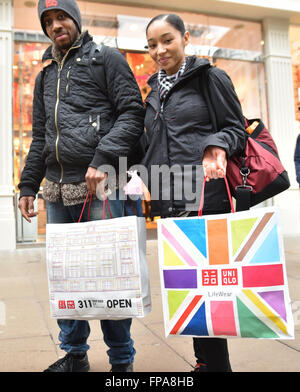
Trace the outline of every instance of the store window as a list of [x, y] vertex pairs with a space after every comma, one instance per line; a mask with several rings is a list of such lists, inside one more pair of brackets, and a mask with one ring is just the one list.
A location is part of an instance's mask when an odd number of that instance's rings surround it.
[[[18, 191], [17, 186], [20, 180], [20, 175], [25, 163], [32, 139], [32, 105], [34, 85], [36, 77], [39, 72], [42, 68], [41, 58], [44, 51], [48, 45], [41, 43], [15, 42], [13, 72], [13, 106], [14, 158], [14, 184], [17, 193]], [[31, 230], [32, 232], [32, 226], [37, 225], [35, 232], [42, 238], [45, 234], [45, 227], [46, 217], [44, 201], [39, 194], [37, 200], [37, 205], [39, 209], [39, 215], [32, 225]], [[17, 230], [19, 241], [26, 240], [27, 236], [23, 226]], [[28, 235], [30, 240], [33, 238], [32, 235]]]
[[268, 120], [265, 87], [265, 76], [264, 67], [262, 63], [239, 61], [235, 61], [224, 59], [217, 59], [213, 62], [216, 66], [226, 71], [230, 76], [235, 87], [235, 89], [241, 103], [244, 115], [249, 119], [253, 119], [262, 118], [265, 124], [268, 124]]
[[294, 91], [295, 113], [295, 117], [298, 124], [298, 129], [300, 133], [300, 26], [290, 26], [290, 42], [292, 61], [292, 67], [293, 81]]
[[153, 62], [149, 54], [145, 53], [141, 53], [127, 52], [126, 55], [126, 59], [134, 74], [137, 82], [140, 88], [143, 100], [145, 100], [150, 90], [150, 88], [147, 83], [147, 82], [151, 75], [157, 71], [157, 67]]
[[[261, 27], [259, 23], [185, 12], [179, 13], [191, 35], [191, 41], [186, 50], [187, 55], [195, 55], [208, 58], [217, 66], [228, 72], [234, 84], [245, 115], [249, 118], [261, 117], [267, 124], [267, 115], [265, 91], [265, 80], [262, 53], [263, 44]], [[42, 66], [41, 59], [44, 51], [51, 41], [42, 32], [37, 14], [37, 0], [14, 0], [14, 20], [15, 50], [13, 70], [14, 74], [14, 182], [16, 190], [29, 148], [31, 140], [32, 114], [32, 101], [35, 78]], [[102, 42], [109, 46], [116, 47], [123, 52], [137, 80], [144, 100], [150, 89], [147, 82], [150, 76], [158, 70], [145, 49], [146, 42], [145, 28], [150, 19], [156, 15], [169, 11], [150, 8], [126, 6], [86, 1], [78, 1], [82, 16], [83, 30], [88, 30], [97, 43]], [[43, 238], [45, 230], [45, 212], [43, 199], [39, 197], [38, 237]]]
[[[143, 50], [146, 41], [145, 36], [145, 29], [146, 25], [151, 18], [161, 13], [167, 13], [171, 11], [164, 9], [157, 9], [149, 7], [135, 7], [96, 2], [84, 1], [77, 1], [82, 14], [82, 22], [84, 29], [88, 29], [93, 36], [106, 39], [113, 38], [115, 42], [120, 48], [138, 50]], [[237, 50], [250, 51], [255, 52], [259, 55], [262, 51], [262, 32], [260, 23], [243, 20], [239, 20], [186, 12], [178, 12], [184, 21], [191, 34], [191, 45], [195, 46], [210, 47], [229, 48]], [[39, 20], [37, 14], [37, 0], [14, 0], [14, 11], [15, 29], [24, 31], [33, 32], [41, 31]]]
[[13, 73], [13, 95], [13, 113], [15, 160], [14, 182], [16, 186], [20, 178], [20, 172], [24, 165], [30, 146], [32, 135], [32, 104], [35, 79], [38, 73], [42, 68], [41, 57], [47, 45], [40, 43], [33, 43], [15, 42]]

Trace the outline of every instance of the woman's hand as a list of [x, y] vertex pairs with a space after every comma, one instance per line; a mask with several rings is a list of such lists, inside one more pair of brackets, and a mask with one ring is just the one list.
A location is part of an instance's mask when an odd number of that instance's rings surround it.
[[225, 150], [219, 147], [213, 146], [209, 146], [205, 149], [202, 162], [204, 171], [204, 176], [206, 176], [208, 181], [211, 179], [225, 178], [226, 174], [227, 160]]

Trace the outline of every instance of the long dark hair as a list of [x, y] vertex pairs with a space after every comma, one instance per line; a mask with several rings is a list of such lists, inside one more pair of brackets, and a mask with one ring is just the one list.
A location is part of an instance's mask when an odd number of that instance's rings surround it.
[[183, 21], [178, 15], [174, 14], [160, 14], [151, 19], [146, 28], [146, 32], [147, 34], [148, 29], [152, 23], [158, 20], [163, 20], [170, 24], [171, 25], [182, 34], [183, 37], [186, 31], [185, 26]]

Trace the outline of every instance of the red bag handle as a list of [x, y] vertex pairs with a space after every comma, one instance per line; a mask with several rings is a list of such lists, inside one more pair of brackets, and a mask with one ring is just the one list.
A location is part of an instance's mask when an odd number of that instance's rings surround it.
[[[198, 216], [202, 216], [202, 212], [204, 203], [204, 193], [205, 185], [207, 180], [207, 176], [205, 176], [203, 184], [201, 196], [200, 205], [198, 212]], [[226, 177], [224, 177], [225, 182], [228, 195], [231, 207], [232, 214], [233, 213], [235, 212], [233, 204], [232, 199], [228, 182]]]
[[[89, 221], [90, 216], [90, 212], [92, 200], [93, 195], [91, 194], [93, 193], [88, 192], [82, 209], [78, 222], [79, 224], [80, 222], [85, 208], [89, 195], [90, 197], [89, 204], [88, 217], [87, 221]], [[105, 219], [105, 206], [107, 205], [110, 215], [111, 218], [113, 218], [109, 205], [108, 200], [106, 199], [104, 200], [103, 201], [103, 219]]]
[[109, 206], [108, 199], [104, 199], [103, 202], [103, 219], [105, 219], [105, 206], [107, 205], [109, 212], [111, 218], [113, 218], [111, 211]]

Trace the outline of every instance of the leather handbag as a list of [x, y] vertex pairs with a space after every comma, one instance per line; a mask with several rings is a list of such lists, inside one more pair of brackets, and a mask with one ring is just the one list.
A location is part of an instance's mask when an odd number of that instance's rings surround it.
[[260, 119], [251, 120], [245, 119], [246, 129], [248, 136], [245, 148], [241, 156], [233, 156], [228, 160], [227, 169], [227, 177], [229, 181], [232, 194], [237, 201], [237, 210], [245, 210], [274, 196], [284, 191], [289, 188], [290, 184], [288, 175], [280, 160], [276, 145], [270, 133]]
[[[279, 158], [277, 147], [270, 133], [263, 123], [260, 119], [254, 119], [250, 120], [245, 117], [245, 130], [247, 137], [246, 145], [241, 155], [237, 156], [233, 156], [228, 159], [226, 174], [228, 179], [232, 196], [236, 199], [236, 211], [248, 210], [250, 207], [262, 202], [288, 189], [290, 185], [289, 177]], [[218, 133], [216, 110], [213, 106], [210, 96], [209, 85], [207, 81], [207, 77], [202, 77], [202, 88], [207, 104], [214, 131]]]

